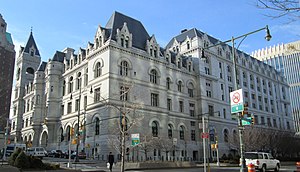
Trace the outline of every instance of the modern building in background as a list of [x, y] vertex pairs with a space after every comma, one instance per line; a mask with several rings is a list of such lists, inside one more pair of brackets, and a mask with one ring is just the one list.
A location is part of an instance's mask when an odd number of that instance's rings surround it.
[[267, 64], [273, 66], [277, 70], [283, 74], [286, 79], [288, 84], [289, 84], [290, 88], [289, 87], [290, 93], [291, 107], [294, 120], [295, 130], [297, 135], [300, 135], [300, 78], [300, 41], [296, 41], [291, 43], [283, 44], [263, 49], [252, 52], [252, 56], [262, 61]]
[[[135, 158], [141, 160], [149, 159], [154, 160], [160, 159], [169, 160], [202, 160], [203, 148], [199, 125], [201, 116], [209, 116], [208, 129], [218, 137], [220, 155], [239, 149], [233, 145], [230, 138], [238, 138], [237, 120], [232, 118], [230, 110], [230, 99], [229, 94], [233, 89], [231, 47], [227, 45], [222, 45], [205, 50], [206, 60], [201, 59], [202, 49], [219, 41], [197, 29], [185, 30], [171, 40], [165, 48], [161, 48], [154, 35], [150, 36], [141, 22], [115, 11], [104, 27], [99, 26], [92, 41], [87, 43], [86, 48], [80, 48], [76, 51], [70, 48], [55, 52], [54, 56], [47, 62], [42, 62], [38, 48], [31, 32], [26, 46], [21, 48], [16, 66], [17, 70], [15, 92], [12, 108], [13, 108], [11, 134], [15, 136], [15, 142], [23, 142], [35, 146], [44, 146], [47, 150], [56, 149], [67, 150], [70, 141], [74, 139], [72, 128], [80, 134], [79, 148], [105, 161], [107, 153], [112, 151], [115, 155], [119, 154], [121, 121], [125, 124], [128, 131], [126, 142], [127, 159]], [[250, 109], [255, 115], [257, 126], [290, 132], [294, 132], [289, 100], [288, 86], [283, 76], [273, 68], [261, 62], [242, 52], [237, 51], [238, 61], [238, 87], [244, 89], [244, 99], [249, 105]], [[132, 150], [130, 135], [138, 133], [142, 144]], [[146, 147], [146, 143], [156, 140], [156, 144]], [[120, 120], [125, 113], [126, 119]], [[76, 144], [70, 149], [75, 150]], [[217, 155], [212, 152], [212, 158]]]
[[0, 74], [0, 126], [0, 131], [4, 131], [7, 123], [7, 119], [9, 118], [10, 107], [11, 101], [11, 97], [13, 81], [14, 68], [15, 60], [15, 54], [14, 45], [12, 39], [11, 34], [6, 31], [7, 29], [7, 24], [1, 14], [0, 15], [0, 69], [1, 67]]

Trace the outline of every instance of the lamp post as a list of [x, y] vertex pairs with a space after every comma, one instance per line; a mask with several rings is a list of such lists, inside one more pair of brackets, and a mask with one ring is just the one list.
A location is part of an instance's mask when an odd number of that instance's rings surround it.
[[[268, 24], [264, 27], [256, 30], [242, 35], [237, 37], [233, 37], [229, 40], [215, 44], [211, 46], [206, 47], [205, 49], [208, 49], [215, 46], [230, 42], [232, 43], [232, 52], [233, 70], [233, 78], [234, 90], [237, 90], [237, 86], [236, 65], [235, 53], [235, 49], [234, 44], [235, 46], [235, 40], [242, 38], [242, 39], [239, 45], [240, 45], [243, 40], [249, 35], [259, 32], [263, 30], [266, 30], [266, 34], [265, 38], [268, 42], [272, 37], [268, 28]], [[241, 165], [240, 172], [246, 172], [246, 167], [244, 155], [243, 133], [242, 121], [241, 116], [242, 118], [241, 113], [238, 113], [238, 128], [239, 132], [240, 150], [241, 157], [240, 159]], [[204, 49], [202, 49], [202, 55], [205, 59], [204, 54]], [[238, 45], [237, 49], [239, 47]]]

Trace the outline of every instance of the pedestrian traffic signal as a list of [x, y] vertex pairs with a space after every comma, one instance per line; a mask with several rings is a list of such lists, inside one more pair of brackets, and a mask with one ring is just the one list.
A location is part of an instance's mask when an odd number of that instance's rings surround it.
[[246, 104], [248, 103], [244, 104], [244, 110], [242, 112], [242, 116], [243, 118], [246, 114], [246, 116], [249, 114], [248, 109], [248, 104]]

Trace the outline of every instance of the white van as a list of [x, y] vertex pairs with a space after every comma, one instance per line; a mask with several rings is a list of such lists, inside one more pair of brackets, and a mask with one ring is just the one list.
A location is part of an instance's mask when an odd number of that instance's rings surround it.
[[24, 152], [26, 149], [26, 144], [12, 143], [14, 144], [11, 144], [7, 145], [6, 149], [5, 156], [8, 157], [18, 148], [21, 148]]
[[30, 147], [32, 148], [28, 148], [26, 152], [27, 155], [32, 156], [38, 157], [40, 158], [45, 157], [45, 149], [42, 147]]

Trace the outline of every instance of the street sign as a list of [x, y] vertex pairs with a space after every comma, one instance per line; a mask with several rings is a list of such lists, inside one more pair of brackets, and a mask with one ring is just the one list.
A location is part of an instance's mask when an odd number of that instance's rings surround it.
[[201, 138], [203, 139], [204, 138], [208, 139], [209, 137], [209, 133], [202, 133]]
[[230, 92], [231, 109], [231, 113], [235, 113], [242, 112], [244, 110], [243, 99], [243, 93], [242, 89], [238, 89], [240, 90], [236, 90], [232, 92]]
[[139, 144], [140, 143], [139, 134], [139, 133], [135, 134], [131, 134], [132, 144], [132, 146], [135, 146]]
[[249, 125], [251, 125], [252, 119], [251, 117], [245, 117], [247, 118], [242, 118], [242, 126]]

